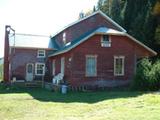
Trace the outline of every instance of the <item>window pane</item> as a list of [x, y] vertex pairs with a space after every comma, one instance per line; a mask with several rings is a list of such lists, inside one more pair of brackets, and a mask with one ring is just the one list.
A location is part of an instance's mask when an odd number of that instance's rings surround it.
[[109, 36], [108, 35], [104, 35], [102, 36], [101, 45], [103, 47], [111, 47], [111, 41], [109, 40]]
[[44, 64], [37, 64], [36, 67], [36, 73], [40, 75], [43, 75], [44, 73], [44, 66], [45, 68]]
[[103, 35], [103, 41], [109, 41], [109, 39], [108, 35]]
[[86, 64], [86, 74], [89, 76], [95, 76], [96, 74], [96, 57], [87, 57], [86, 61], [87, 59]]
[[118, 75], [122, 75], [123, 74], [124, 64], [123, 65], [124, 58], [115, 58], [115, 74]]
[[37, 74], [43, 74], [43, 70], [37, 70]]
[[43, 50], [38, 50], [38, 56], [43, 57], [45, 56], [45, 51]]
[[28, 73], [32, 73], [32, 65], [30, 63], [28, 66], [28, 72], [27, 70]]

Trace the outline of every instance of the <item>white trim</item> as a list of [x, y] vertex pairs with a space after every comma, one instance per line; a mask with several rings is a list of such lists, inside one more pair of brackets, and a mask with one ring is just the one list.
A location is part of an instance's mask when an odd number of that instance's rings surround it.
[[[35, 66], [35, 75], [44, 75], [45, 73], [45, 63], [36, 63]], [[43, 69], [43, 73], [41, 74], [37, 74], [37, 65], [44, 65]]]
[[63, 28], [53, 35], [52, 36], [51, 38], [57, 35], [66, 29], [76, 24], [89, 18], [97, 14], [100, 14], [101, 15], [110, 22], [114, 25], [120, 29], [124, 32], [125, 32], [127, 31], [114, 21], [101, 11], [99, 11], [101, 10], [97, 11], [88, 16], [81, 19], [72, 23], [67, 26]]
[[61, 57], [61, 73], [64, 74], [65, 72], [65, 57]]
[[[88, 77], [96, 77], [97, 75], [97, 55], [86, 55], [85, 62], [86, 63], [85, 66], [85, 76]], [[94, 58], [95, 60], [95, 74], [93, 75], [89, 75], [87, 71], [87, 58]]]
[[[41, 49], [42, 50], [37, 50], [37, 58], [45, 58], [46, 56], [46, 51]], [[43, 56], [39, 56], [39, 52], [43, 52]]]
[[[77, 43], [70, 47], [62, 51], [61, 51], [49, 56], [50, 57], [65, 53], [69, 51], [82, 43], [87, 40], [91, 37], [97, 34], [100, 34], [98, 33], [94, 32], [92, 33], [86, 37], [79, 41]], [[142, 43], [137, 40], [133, 37], [126, 33], [120, 34], [116, 33], [118, 34], [107, 34], [109, 35], [116, 35], [129, 37], [131, 40], [143, 47], [149, 51], [153, 54], [153, 56], [158, 54], [157, 53]], [[102, 34], [106, 34], [107, 33], [100, 33], [102, 36]]]
[[[124, 70], [125, 68], [125, 62], [124, 64], [125, 60], [125, 56], [114, 56], [114, 76], [124, 76], [125, 74]], [[122, 59], [122, 73], [121, 74], [117, 74], [116, 71], [116, 59]]]
[[52, 60], [52, 75], [54, 76], [55, 75], [56, 67], [56, 60]]

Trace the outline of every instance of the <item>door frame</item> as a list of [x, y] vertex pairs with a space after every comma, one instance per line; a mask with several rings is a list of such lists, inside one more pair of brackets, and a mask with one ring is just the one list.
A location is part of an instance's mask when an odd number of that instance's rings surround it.
[[[26, 81], [33, 81], [34, 71], [34, 64], [32, 63], [27, 63], [26, 66]], [[28, 65], [32, 65], [32, 80], [27, 80], [28, 69]]]

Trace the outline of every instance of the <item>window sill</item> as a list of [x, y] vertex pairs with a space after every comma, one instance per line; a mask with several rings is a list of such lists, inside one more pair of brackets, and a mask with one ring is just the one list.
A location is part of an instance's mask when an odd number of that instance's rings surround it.
[[124, 74], [114, 74], [114, 76], [119, 77], [120, 76], [124, 76]]
[[37, 76], [44, 76], [44, 74], [34, 74]]
[[85, 75], [85, 77], [97, 77], [97, 75]]
[[45, 58], [45, 56], [37, 56], [37, 58]]

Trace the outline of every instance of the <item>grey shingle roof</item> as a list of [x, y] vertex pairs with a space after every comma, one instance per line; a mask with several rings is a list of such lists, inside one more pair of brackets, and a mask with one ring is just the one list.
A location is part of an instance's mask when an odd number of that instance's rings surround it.
[[15, 47], [22, 47], [37, 48], [43, 48], [47, 49], [45, 48], [53, 49], [54, 47], [54, 46], [49, 36], [36, 35], [26, 34], [15, 34], [15, 43], [14, 40], [14, 36], [10, 37], [9, 42], [10, 40], [10, 46]]

